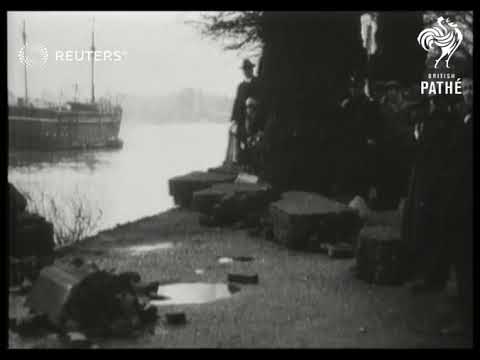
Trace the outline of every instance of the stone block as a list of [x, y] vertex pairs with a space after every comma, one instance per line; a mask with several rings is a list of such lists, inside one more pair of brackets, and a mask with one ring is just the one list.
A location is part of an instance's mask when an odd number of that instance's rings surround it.
[[274, 195], [271, 188], [268, 184], [232, 183], [221, 183], [199, 191], [196, 191], [193, 196], [192, 207], [193, 209], [213, 218], [215, 223], [224, 224], [240, 221], [255, 222], [255, 218], [259, 223], [261, 214], [265, 212]]
[[312, 251], [322, 251], [322, 244], [328, 243], [333, 244], [343, 242], [350, 243], [354, 242], [362, 223], [356, 210], [338, 202], [317, 194], [297, 191], [283, 193], [281, 199], [271, 204], [269, 209], [272, 225], [274, 241], [293, 249]]
[[407, 274], [406, 253], [405, 244], [401, 241], [400, 232], [397, 228], [389, 226], [369, 226], [362, 229], [359, 235], [356, 259], [357, 264], [356, 269], [358, 278], [367, 282], [382, 285], [401, 285], [406, 279]]
[[26, 305], [32, 309], [36, 313], [46, 315], [51, 323], [59, 327], [65, 315], [65, 306], [75, 286], [79, 284], [83, 279], [92, 272], [78, 269], [73, 270], [56, 266], [49, 266], [42, 270], [37, 280], [34, 284], [31, 292], [27, 298]]
[[174, 177], [169, 180], [169, 194], [174, 197], [175, 204], [183, 207], [190, 208], [194, 192], [200, 190], [207, 188], [215, 184], [233, 182], [236, 178], [237, 174], [235, 173], [206, 172], [196, 171], [185, 175]]

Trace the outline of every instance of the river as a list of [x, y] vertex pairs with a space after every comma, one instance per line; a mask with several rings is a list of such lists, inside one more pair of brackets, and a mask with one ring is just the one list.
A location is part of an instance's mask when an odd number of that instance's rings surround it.
[[224, 159], [227, 145], [228, 123], [220, 123], [164, 124], [160, 125], [140, 124], [133, 125], [129, 122], [121, 125], [120, 138], [125, 142], [121, 150], [64, 151], [54, 152], [9, 151], [8, 179], [22, 192], [30, 195], [29, 207], [39, 212], [57, 225], [59, 224], [58, 214], [52, 212], [52, 205], [61, 210], [67, 221], [71, 222], [78, 207], [82, 206], [83, 211], [95, 218], [95, 232], [167, 210], [173, 206], [173, 200], [168, 191], [168, 181], [171, 177], [196, 170], [201, 170], [220, 165]]

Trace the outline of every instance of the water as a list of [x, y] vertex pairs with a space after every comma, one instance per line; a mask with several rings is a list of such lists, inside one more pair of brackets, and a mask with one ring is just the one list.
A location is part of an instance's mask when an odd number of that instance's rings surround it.
[[157, 295], [168, 298], [165, 300], [154, 300], [150, 302], [152, 305], [159, 306], [173, 305], [192, 304], [201, 304], [228, 298], [240, 290], [237, 286], [231, 284], [215, 283], [179, 283], [175, 284], [163, 285], [158, 287]]
[[[73, 210], [79, 202], [98, 219], [96, 230], [102, 230], [129, 221], [156, 214], [173, 207], [173, 201], [168, 192], [168, 178], [196, 170], [201, 170], [220, 165], [224, 159], [227, 145], [228, 124], [209, 123], [150, 125], [145, 124], [133, 125], [126, 123], [121, 127], [120, 136], [125, 143], [122, 150], [102, 150], [58, 152], [25, 152], [13, 151], [9, 153], [8, 179], [21, 191], [29, 193], [36, 204], [45, 204], [49, 198], [53, 199], [63, 213], [73, 214]], [[47, 206], [37, 206], [38, 212], [50, 212]]]

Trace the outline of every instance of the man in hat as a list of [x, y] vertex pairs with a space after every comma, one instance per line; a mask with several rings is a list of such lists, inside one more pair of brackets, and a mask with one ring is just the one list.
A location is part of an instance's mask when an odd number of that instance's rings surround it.
[[249, 60], [245, 59], [242, 64], [241, 68], [244, 74], [245, 80], [238, 85], [237, 91], [232, 111], [231, 120], [236, 126], [236, 136], [239, 149], [240, 162], [242, 162], [241, 150], [246, 146], [247, 135], [245, 119], [246, 121], [246, 102], [249, 97], [256, 99], [259, 98], [258, 80], [254, 75], [254, 69], [255, 65]]
[[381, 137], [379, 147], [379, 154], [381, 154], [381, 167], [382, 171], [379, 175], [380, 179], [379, 192], [381, 207], [388, 208], [396, 208], [401, 197], [406, 197], [408, 190], [408, 181], [411, 170], [413, 160], [414, 142], [414, 125], [412, 121], [409, 103], [405, 101], [400, 84], [396, 81], [388, 81], [385, 85], [385, 95], [380, 102], [381, 130]]
[[369, 190], [374, 187], [376, 170], [375, 167], [375, 149], [377, 141], [378, 119], [378, 112], [377, 103], [367, 96], [364, 89], [365, 81], [357, 76], [351, 76], [349, 86], [349, 95], [340, 104], [340, 120], [337, 127], [338, 132], [339, 152], [339, 159], [336, 171], [336, 191], [346, 195], [359, 195], [366, 198], [371, 195]]

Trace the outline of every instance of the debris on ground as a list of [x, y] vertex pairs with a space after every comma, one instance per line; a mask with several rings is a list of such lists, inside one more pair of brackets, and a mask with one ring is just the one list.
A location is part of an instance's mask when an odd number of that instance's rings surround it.
[[76, 258], [72, 259], [71, 264], [77, 267], [80, 267], [84, 265], [85, 263], [83, 259], [79, 257], [74, 257]]
[[93, 344], [94, 345], [90, 339], [88, 339], [86, 335], [82, 333], [78, 332], [69, 332], [62, 336], [61, 339], [69, 348], [91, 348]]
[[34, 315], [30, 315], [21, 319], [9, 319], [9, 329], [18, 334], [22, 337], [28, 338], [32, 338], [42, 336], [56, 330], [56, 328], [49, 322], [48, 317], [42, 314], [38, 314]]
[[231, 264], [234, 262], [250, 262], [254, 260], [254, 258], [250, 256], [233, 256], [229, 257], [219, 257], [217, 260], [219, 264]]
[[235, 261], [242, 262], [250, 262], [254, 260], [254, 258], [250, 256], [235, 256], [231, 258]]
[[24, 296], [28, 294], [31, 290], [32, 289], [32, 285], [31, 281], [26, 278], [25, 277], [23, 281], [21, 284], [9, 287], [9, 292], [17, 295]]
[[43, 269], [27, 300], [27, 304], [35, 313], [44, 314], [50, 323], [58, 329], [85, 333], [86, 336], [102, 337], [115, 336], [130, 336], [143, 326], [155, 322], [157, 318], [157, 308], [148, 306], [149, 300], [156, 290], [158, 283], [142, 284], [140, 274], [133, 272], [126, 272], [118, 274], [97, 269], [88, 265], [78, 266], [55, 266]]
[[155, 322], [157, 317], [156, 308], [152, 307], [147, 307], [139, 301], [138, 293], [134, 285], [139, 283], [140, 279], [136, 273], [113, 274], [105, 271], [100, 271], [89, 275], [73, 288], [71, 295], [65, 305], [65, 317], [71, 319], [77, 323], [80, 330], [84, 331], [87, 335], [106, 336], [129, 336], [143, 325]]
[[259, 181], [259, 177], [253, 174], [243, 173], [239, 173], [237, 177], [234, 182], [236, 183], [240, 183], [257, 184]]
[[350, 207], [356, 210], [362, 220], [366, 220], [370, 216], [372, 211], [371, 210], [368, 206], [364, 199], [360, 196], [355, 196], [352, 200], [348, 205]]
[[21, 258], [11, 257], [9, 259], [9, 283], [10, 287], [17, 287], [24, 288], [26, 281], [29, 282], [34, 281], [38, 276], [42, 268], [48, 265], [50, 265], [53, 260], [52, 258], [39, 257], [33, 256], [26, 257], [19, 257]]
[[182, 325], [186, 324], [187, 320], [186, 319], [186, 314], [183, 312], [175, 312], [173, 313], [168, 313], [165, 315], [167, 324], [172, 325]]
[[222, 257], [218, 259], [218, 263], [221, 264], [229, 264], [233, 263], [233, 259], [229, 257]]
[[247, 275], [245, 274], [235, 274], [229, 273], [227, 276], [228, 283], [229, 282], [244, 284], [258, 284], [259, 282], [259, 278], [258, 274]]
[[341, 242], [339, 243], [334, 244], [328, 243], [324, 243], [322, 247], [325, 248], [325, 249], [327, 253], [330, 258], [350, 258], [354, 257], [355, 253], [355, 249], [353, 245], [350, 243]]

